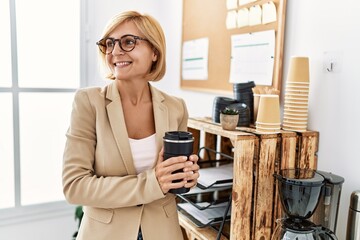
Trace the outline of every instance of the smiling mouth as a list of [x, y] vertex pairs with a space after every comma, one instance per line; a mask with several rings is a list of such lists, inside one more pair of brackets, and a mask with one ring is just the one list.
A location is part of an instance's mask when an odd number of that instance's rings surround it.
[[122, 67], [130, 65], [132, 62], [130, 61], [125, 61], [123, 62], [118, 62], [114, 63], [114, 66], [117, 67]]

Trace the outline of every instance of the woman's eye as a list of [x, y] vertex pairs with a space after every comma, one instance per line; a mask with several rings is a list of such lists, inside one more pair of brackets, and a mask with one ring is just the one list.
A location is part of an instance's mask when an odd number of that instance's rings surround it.
[[124, 41], [124, 43], [128, 46], [134, 45], [135, 44], [135, 40], [131, 38], [126, 38]]
[[114, 44], [113, 41], [109, 40], [108, 39], [105, 43], [106, 47], [113, 47]]

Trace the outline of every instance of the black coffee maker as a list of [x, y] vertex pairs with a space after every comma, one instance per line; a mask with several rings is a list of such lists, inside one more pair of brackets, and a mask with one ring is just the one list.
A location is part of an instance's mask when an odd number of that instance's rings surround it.
[[[286, 216], [277, 220], [277, 225], [272, 236], [272, 240], [313, 240], [324, 239], [328, 240], [333, 239], [337, 240], [335, 233], [337, 215], [341, 189], [344, 178], [324, 172], [307, 169], [285, 169], [274, 175], [277, 181], [279, 194], [282, 206]], [[330, 229], [330, 227], [335, 229]]]

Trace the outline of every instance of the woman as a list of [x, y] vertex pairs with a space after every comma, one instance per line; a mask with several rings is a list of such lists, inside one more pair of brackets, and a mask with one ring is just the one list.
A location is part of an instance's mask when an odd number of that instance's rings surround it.
[[[191, 155], [188, 159], [184, 156], [163, 160], [162, 139], [166, 131], [186, 131], [188, 115], [184, 101], [166, 94], [153, 87], [148, 81], [159, 81], [165, 75], [165, 40], [163, 32], [157, 21], [150, 16], [130, 11], [115, 16], [106, 27], [101, 39], [98, 43], [100, 56], [109, 73], [107, 77], [115, 81], [102, 88], [88, 88], [77, 91], [74, 100], [70, 126], [67, 133], [67, 141], [64, 153], [63, 176], [63, 188], [66, 199], [70, 204], [84, 205], [84, 214], [77, 239], [84, 240], [134, 240], [138, 239], [153, 240], [170, 240], [183, 239], [176, 208], [175, 195], [167, 192], [171, 189], [195, 186], [199, 175], [196, 155]], [[182, 170], [180, 173], [170, 174], [176, 170]]]

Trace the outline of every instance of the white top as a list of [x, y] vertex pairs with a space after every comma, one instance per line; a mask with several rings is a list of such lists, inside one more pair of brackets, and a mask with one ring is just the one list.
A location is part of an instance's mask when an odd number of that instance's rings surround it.
[[155, 134], [154, 134], [150, 136], [142, 139], [133, 139], [129, 138], [130, 145], [133, 158], [134, 159], [134, 163], [137, 173], [140, 173], [152, 168], [156, 160], [157, 153], [156, 146], [156, 141]]

